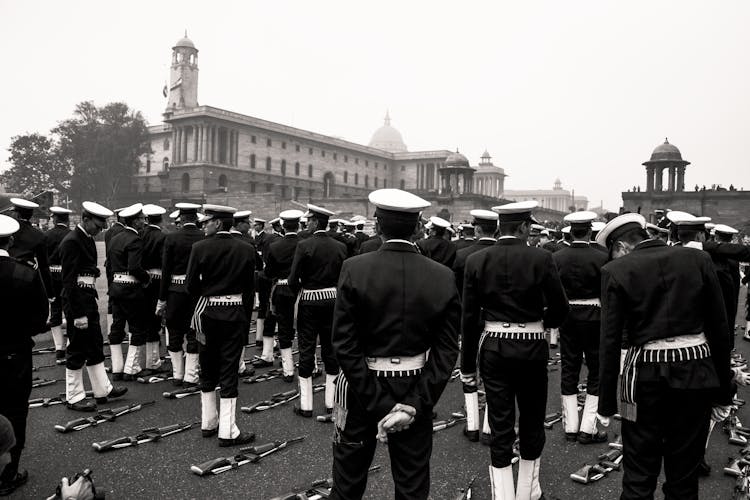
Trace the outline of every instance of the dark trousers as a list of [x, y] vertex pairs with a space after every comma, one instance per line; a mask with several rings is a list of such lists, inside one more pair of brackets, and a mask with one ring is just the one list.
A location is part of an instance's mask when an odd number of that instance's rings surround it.
[[238, 394], [238, 367], [249, 326], [247, 322], [218, 320], [204, 317], [202, 319], [202, 326], [206, 339], [205, 345], [200, 346], [199, 358], [201, 367], [200, 380], [202, 392], [213, 392], [217, 385], [221, 385], [220, 398], [236, 398]]
[[[112, 302], [113, 318], [116, 317], [122, 321], [122, 329], [118, 329], [113, 333], [112, 328], [110, 331], [109, 340], [110, 344], [119, 344], [123, 342], [125, 338], [125, 332], [124, 325], [126, 322], [130, 333], [130, 344], [136, 346], [145, 345], [149, 338], [148, 331], [148, 322], [150, 318], [146, 310], [148, 306], [148, 301], [142, 297], [136, 298], [123, 299], [113, 298]], [[158, 340], [158, 334], [155, 340]]]
[[665, 381], [653, 382], [638, 382], [636, 388], [637, 422], [622, 420], [622, 431], [624, 458], [623, 490], [620, 499], [653, 499], [662, 462], [664, 460], [665, 481], [662, 489], [667, 500], [684, 500], [699, 499], [698, 466], [703, 456], [707, 437], [711, 406], [710, 392], [703, 390], [671, 389]]
[[55, 299], [50, 305], [50, 311], [49, 326], [53, 327], [62, 325], [63, 314], [63, 310], [62, 299], [60, 296], [61, 282], [53, 280], [53, 289], [55, 293]]
[[290, 293], [283, 293], [278, 287], [272, 298], [275, 311], [272, 315], [278, 323], [278, 333], [279, 347], [283, 349], [292, 347], [295, 332], [294, 327], [294, 306], [296, 298]]
[[[110, 343], [121, 343], [125, 339], [126, 331], [125, 332], [126, 325], [126, 321], [120, 310], [115, 310], [113, 304], [113, 300], [110, 295], [108, 298], [108, 314], [112, 314], [112, 322], [109, 326], [109, 332], [108, 339]], [[112, 338], [118, 341], [117, 342], [113, 342]]]
[[0, 389], [2, 393], [3, 402], [0, 406], [0, 413], [8, 419], [12, 425], [16, 442], [15, 446], [10, 450], [11, 462], [7, 464], [0, 477], [4, 481], [11, 481], [17, 473], [22, 451], [25, 445], [26, 433], [26, 424], [28, 412], [28, 400], [31, 392], [32, 376], [32, 361], [31, 348], [23, 352], [0, 354]]
[[320, 339], [321, 355], [326, 373], [333, 375], [339, 373], [339, 367], [332, 350], [331, 340], [333, 315], [335, 301], [331, 300], [312, 302], [301, 302], [298, 307], [297, 328], [299, 353], [299, 362], [298, 371], [299, 377], [306, 378], [311, 376], [315, 367], [314, 357], [318, 338]]
[[167, 344], [169, 352], [178, 352], [183, 350], [183, 343], [185, 343], [185, 352], [190, 353], [199, 353], [199, 344], [196, 339], [195, 331], [190, 327], [191, 318], [195, 308], [195, 301], [188, 293], [172, 292], [168, 293], [165, 315], [165, 322], [168, 332]]
[[259, 274], [257, 281], [257, 286], [259, 305], [257, 316], [258, 319], [265, 319], [269, 312], [270, 300], [270, 294], [272, 285], [271, 281]]
[[103, 346], [103, 339], [100, 322], [100, 318], [95, 296], [92, 295], [90, 304], [87, 304], [86, 316], [88, 319], [88, 328], [84, 329], [79, 329], [74, 326], [74, 317], [70, 310], [66, 308], [65, 315], [67, 323], [67, 329], [68, 345], [66, 349], [66, 368], [73, 370], [81, 369], [85, 364], [90, 366], [98, 364], [104, 361]]
[[[345, 388], [349, 385], [341, 374], [336, 381], [336, 390], [337, 398], [343, 398], [346, 402], [347, 413], [343, 431], [336, 426], [333, 447], [333, 487], [330, 498], [338, 500], [362, 499], [367, 483], [368, 469], [371, 465], [376, 448], [377, 421], [362, 407], [357, 396]], [[427, 499], [429, 495], [430, 481], [429, 461], [432, 449], [432, 427], [431, 410], [419, 415], [408, 429], [390, 434], [388, 438], [388, 448], [395, 491], [393, 498], [398, 500], [415, 499]], [[387, 384], [398, 400], [404, 396], [414, 384], [414, 377], [379, 379], [382, 383]]]
[[161, 317], [155, 314], [156, 305], [157, 305], [161, 282], [161, 279], [153, 279], [145, 291], [145, 299], [147, 303], [144, 310], [147, 342], [152, 342], [159, 341], [162, 323]]
[[513, 457], [513, 444], [515, 440], [515, 409], [517, 403], [519, 414], [518, 422], [521, 458], [528, 460], [539, 458], [545, 443], [545, 431], [543, 426], [546, 408], [548, 383], [546, 361], [533, 361], [505, 358], [495, 351], [483, 349], [481, 353], [481, 375], [484, 383], [489, 411], [489, 423], [492, 435], [490, 448], [492, 466], [500, 468], [510, 465]]
[[583, 359], [585, 358], [588, 372], [587, 377], [587, 394], [598, 396], [599, 381], [598, 377], [599, 371], [599, 345], [600, 323], [596, 321], [584, 321], [566, 320], [560, 328], [561, 378], [561, 395], [574, 395], [578, 393], [578, 383]]

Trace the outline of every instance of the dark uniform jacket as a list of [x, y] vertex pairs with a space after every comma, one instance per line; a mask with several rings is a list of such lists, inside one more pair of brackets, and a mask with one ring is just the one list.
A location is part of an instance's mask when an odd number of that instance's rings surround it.
[[[254, 257], [250, 254], [246, 243], [234, 237], [228, 232], [220, 231], [213, 236], [204, 239], [193, 244], [187, 268], [186, 286], [189, 293], [196, 298], [202, 297], [241, 294], [251, 298], [254, 293]], [[202, 315], [216, 320], [249, 322], [251, 318], [247, 315], [248, 305], [241, 306], [223, 306], [207, 307]]]
[[356, 253], [358, 254], [360, 253], [360, 249], [362, 244], [370, 238], [368, 236], [364, 231], [360, 230], [355, 230], [354, 235], [357, 240], [356, 249]]
[[[467, 258], [464, 280], [462, 332], [463, 336], [461, 369], [465, 373], [476, 373], [476, 361], [480, 337], [484, 329], [484, 321], [496, 321], [514, 323], [526, 323], [542, 321], [545, 328], [558, 328], [563, 321], [569, 309], [568, 301], [551, 254], [545, 250], [527, 246], [525, 241], [515, 238], [501, 238], [491, 247], [483, 251], [474, 253]], [[530, 360], [547, 360], [549, 352], [546, 340], [498, 340], [490, 338], [485, 341], [484, 348], [498, 351], [502, 357]]]
[[466, 260], [468, 256], [478, 251], [485, 249], [494, 245], [496, 241], [495, 238], [487, 237], [483, 237], [476, 241], [471, 245], [457, 250], [455, 260], [453, 266], [457, 288], [460, 295], [463, 291], [463, 285]]
[[[350, 387], [355, 391], [361, 403], [376, 421], [386, 415], [397, 402], [413, 406], [419, 413], [430, 412], [438, 400], [455, 365], [458, 351], [457, 337], [460, 318], [460, 304], [452, 273], [449, 269], [421, 256], [411, 244], [387, 241], [378, 251], [350, 258], [344, 263], [339, 282], [334, 317], [332, 344], [337, 359]], [[402, 401], [397, 401], [368, 368], [365, 361], [365, 357], [415, 356], [429, 350], [429, 357], [412, 393]]]
[[18, 220], [19, 230], [13, 236], [13, 243], [8, 251], [10, 256], [21, 262], [32, 266], [36, 265], [46, 291], [48, 297], [51, 298], [55, 296], [52, 286], [49, 268], [46, 240], [44, 233], [34, 227], [26, 220]]
[[143, 266], [143, 240], [134, 229], [128, 227], [112, 238], [107, 249], [107, 254], [112, 277], [116, 274], [128, 274], [136, 278], [141, 284], [127, 284], [111, 283], [109, 294], [112, 298], [121, 299], [139, 299], [144, 297], [144, 286], [150, 282], [150, 278]]
[[730, 394], [729, 345], [726, 316], [718, 279], [708, 254], [687, 248], [669, 247], [661, 240], [645, 240], [629, 254], [606, 264], [602, 269], [602, 316], [601, 320], [599, 413], [605, 416], [613, 415], [618, 410], [616, 400], [622, 334], [626, 330], [631, 346], [641, 346], [652, 340], [704, 332], [712, 355], [704, 364], [693, 361], [664, 364], [656, 363], [640, 364], [637, 381], [666, 381], [670, 387], [680, 389], [704, 389], [719, 388], [716, 402], [728, 405], [731, 400]]
[[[587, 242], [577, 241], [553, 254], [553, 260], [557, 266], [561, 281], [569, 300], [600, 298], [601, 292], [601, 267], [608, 261], [608, 256], [595, 248]], [[592, 306], [571, 306], [567, 319], [578, 321], [600, 321], [600, 307]]]
[[473, 246], [478, 241], [473, 238], [460, 238], [453, 242], [457, 252], [462, 249]]
[[429, 237], [429, 238], [417, 241], [417, 246], [419, 246], [421, 253], [429, 258], [450, 268], [452, 268], [456, 255], [456, 248], [454, 244], [441, 237]]
[[738, 244], [717, 242], [704, 242], [703, 249], [708, 252], [712, 259], [718, 276], [724, 298], [727, 314], [727, 321], [730, 335], [734, 335], [734, 323], [737, 312], [740, 285], [739, 262], [742, 261], [746, 262], [750, 261], [750, 247]]
[[107, 280], [108, 285], [111, 285], [112, 279], [112, 273], [110, 269], [109, 259], [108, 256], [110, 243], [113, 237], [120, 233], [125, 229], [125, 225], [118, 221], [113, 224], [104, 234], [105, 250], [105, 263], [104, 263]]
[[144, 270], [155, 269], [162, 269], [163, 248], [166, 236], [159, 226], [151, 225], [147, 225], [142, 232], [141, 237], [143, 246], [142, 257], [142, 266]]
[[298, 242], [289, 276], [289, 285], [295, 294], [302, 288], [311, 290], [333, 287], [337, 285], [342, 264], [346, 257], [346, 245], [328, 236], [325, 231], [318, 230], [311, 237]]
[[3, 319], [3, 324], [0, 335], [0, 355], [6, 355], [16, 353], [29, 353], [34, 344], [31, 337], [47, 330], [46, 324], [48, 309], [48, 301], [39, 273], [26, 265], [20, 263], [8, 256], [0, 255], [0, 313]]
[[[47, 248], [48, 260], [49, 265], [61, 265], [61, 259], [58, 250], [60, 244], [64, 238], [70, 231], [68, 225], [63, 223], [58, 223], [51, 229], [45, 233], [45, 244]], [[61, 283], [62, 277], [61, 273], [54, 273], [50, 272], [53, 289], [56, 296], [60, 295], [61, 289]]]
[[94, 239], [83, 231], [79, 225], [64, 238], [59, 247], [58, 251], [60, 255], [62, 267], [62, 296], [65, 300], [64, 308], [67, 316], [77, 319], [99, 310], [96, 300], [98, 296], [96, 289], [79, 287], [77, 283], [78, 276], [88, 276], [99, 277], [100, 271], [97, 265], [97, 253]]
[[369, 238], [360, 244], [359, 254], [363, 254], [375, 251], [379, 249], [382, 246], [383, 242], [382, 238], [378, 235], [374, 235]]
[[291, 271], [292, 264], [297, 246], [299, 242], [297, 234], [292, 232], [286, 234], [281, 238], [273, 242], [269, 247], [267, 255], [265, 275], [270, 279], [287, 279]]
[[168, 292], [172, 291], [175, 292], [188, 293], [184, 284], [172, 284], [172, 275], [186, 275], [188, 262], [193, 244], [203, 239], [203, 232], [197, 228], [195, 224], [188, 223], [183, 225], [180, 230], [166, 235], [164, 239], [162, 258], [162, 277], [159, 298], [162, 300], [167, 300]]

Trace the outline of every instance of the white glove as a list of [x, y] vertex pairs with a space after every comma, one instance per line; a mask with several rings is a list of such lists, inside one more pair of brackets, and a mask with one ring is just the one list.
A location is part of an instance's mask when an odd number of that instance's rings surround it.
[[378, 431], [376, 437], [380, 442], [385, 443], [388, 441], [387, 434], [407, 429], [414, 420], [416, 413], [416, 409], [411, 406], [398, 403], [395, 405], [391, 412], [384, 417], [377, 425]]
[[88, 318], [85, 316], [82, 317], [74, 319], [74, 327], [78, 328], [79, 329], [87, 329], [89, 325], [88, 324]]
[[717, 405], [712, 408], [711, 417], [712, 420], [717, 423], [723, 422], [729, 415], [730, 413], [731, 406], [727, 405], [728, 406]]
[[477, 379], [476, 372], [466, 374], [462, 372], [460, 374], [460, 379], [462, 383], [463, 384], [467, 386], [476, 387], [477, 385]]
[[77, 500], [90, 500], [95, 499], [91, 480], [81, 475], [73, 484], [69, 484], [69, 481], [67, 477], [63, 477], [61, 481], [60, 495], [62, 499], [66, 500], [70, 499]]
[[610, 417], [601, 415], [602, 414], [597, 413], [595, 418], [599, 421], [602, 426], [606, 428], [609, 427], [610, 423]]

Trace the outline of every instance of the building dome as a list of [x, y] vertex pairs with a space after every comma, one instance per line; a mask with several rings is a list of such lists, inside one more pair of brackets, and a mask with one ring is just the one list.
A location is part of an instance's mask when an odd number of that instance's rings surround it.
[[175, 45], [175, 48], [180, 47], [185, 47], [193, 49], [195, 49], [195, 46], [193, 42], [187, 37], [187, 33], [185, 31], [185, 36], [177, 41]]
[[677, 147], [669, 143], [665, 137], [665, 142], [657, 146], [653, 151], [651, 156], [650, 161], [682, 161], [681, 153]]
[[449, 154], [445, 161], [445, 167], [470, 167], [468, 159], [463, 155], [456, 150], [456, 152]]
[[388, 113], [387, 113], [384, 120], [384, 125], [377, 130], [376, 130], [371, 139], [369, 146], [389, 152], [406, 152], [407, 148], [399, 131], [390, 125], [390, 118]]

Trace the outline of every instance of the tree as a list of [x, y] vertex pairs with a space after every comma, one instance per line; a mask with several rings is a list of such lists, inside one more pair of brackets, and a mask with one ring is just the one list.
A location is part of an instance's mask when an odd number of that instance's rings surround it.
[[59, 144], [53, 139], [38, 133], [33, 133], [13, 137], [9, 148], [10, 156], [8, 160], [12, 166], [0, 176], [0, 181], [9, 192], [21, 193], [28, 196], [50, 190], [65, 191], [69, 188], [71, 172], [70, 165], [60, 153]]
[[59, 137], [61, 155], [74, 165], [70, 188], [70, 195], [78, 202], [88, 199], [96, 200], [107, 205], [122, 191], [129, 191], [133, 175], [137, 173], [140, 155], [150, 152], [147, 126], [140, 112], [132, 110], [124, 103], [110, 103], [98, 109], [92, 102], [88, 101], [77, 105], [73, 117], [60, 123], [52, 132]]

